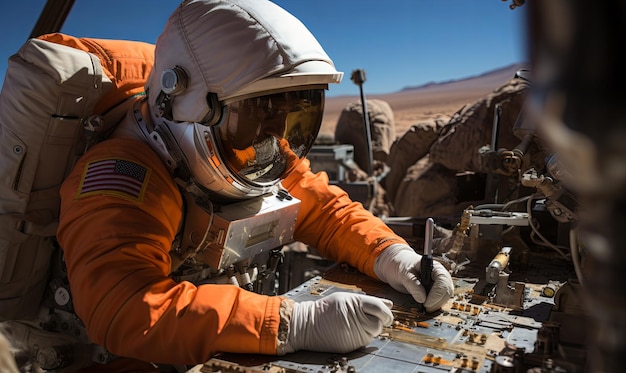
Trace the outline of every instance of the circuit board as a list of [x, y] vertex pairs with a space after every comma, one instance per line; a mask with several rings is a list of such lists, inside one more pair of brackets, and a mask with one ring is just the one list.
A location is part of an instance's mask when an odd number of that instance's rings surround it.
[[424, 313], [420, 305], [408, 295], [397, 292], [387, 285], [374, 280], [347, 266], [336, 266], [323, 275], [313, 278], [284, 294], [296, 301], [315, 300], [338, 291], [363, 293], [393, 300], [394, 325], [386, 329], [367, 346], [347, 354], [335, 354], [301, 351], [283, 356], [222, 354], [189, 372], [292, 372], [315, 373], [340, 372], [514, 372], [515, 367], [523, 363], [525, 367], [560, 363], [562, 371], [578, 372], [575, 358], [569, 363], [562, 359], [552, 359], [558, 338], [558, 328], [547, 319], [554, 304], [554, 292], [546, 290], [553, 290], [563, 284], [532, 284], [510, 283], [505, 285], [512, 296], [504, 298], [511, 304], [496, 304], [494, 295], [481, 295], [474, 290], [480, 282], [477, 278], [454, 278], [455, 294], [437, 313]]

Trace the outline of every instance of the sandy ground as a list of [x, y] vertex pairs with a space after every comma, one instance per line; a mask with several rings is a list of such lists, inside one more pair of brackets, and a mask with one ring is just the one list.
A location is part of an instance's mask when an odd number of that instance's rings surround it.
[[[386, 101], [392, 108], [394, 112], [394, 120], [396, 128], [396, 137], [400, 137], [408, 128], [417, 123], [431, 120], [441, 115], [450, 116], [467, 104], [471, 104], [502, 85], [514, 76], [520, 65], [513, 65], [478, 76], [452, 82], [440, 83], [418, 88], [405, 90], [394, 93], [379, 95], [368, 95], [366, 82], [363, 87], [366, 99], [378, 99]], [[333, 136], [338, 118], [342, 110], [351, 102], [360, 101], [357, 85], [355, 86], [356, 96], [327, 97], [322, 126], [319, 134]]]

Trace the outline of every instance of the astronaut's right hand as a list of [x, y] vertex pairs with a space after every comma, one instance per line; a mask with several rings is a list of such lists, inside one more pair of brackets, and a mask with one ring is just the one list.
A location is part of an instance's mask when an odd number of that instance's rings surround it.
[[393, 315], [391, 311], [393, 304], [390, 300], [359, 294], [343, 292], [336, 292], [318, 300], [294, 303], [289, 325], [289, 329], [284, 351], [286, 353], [302, 350], [339, 353], [346, 353], [367, 345], [382, 332], [383, 326], [390, 326], [393, 321]]

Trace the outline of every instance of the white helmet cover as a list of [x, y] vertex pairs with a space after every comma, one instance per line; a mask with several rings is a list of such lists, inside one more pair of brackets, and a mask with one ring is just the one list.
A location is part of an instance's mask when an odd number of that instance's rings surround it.
[[153, 147], [173, 170], [178, 169], [181, 159], [187, 167], [178, 175], [200, 188], [199, 193], [209, 192], [212, 196], [228, 200], [240, 200], [267, 193], [307, 154], [319, 130], [322, 120], [324, 89], [331, 83], [340, 83], [343, 73], [336, 71], [332, 62], [315, 38], [300, 21], [280, 7], [267, 0], [185, 0], [172, 14], [156, 44], [154, 66], [146, 85], [150, 115], [160, 136], [147, 136], [148, 140], [163, 138], [164, 143], [157, 142]]
[[208, 107], [207, 96], [209, 92], [216, 94], [219, 102], [244, 95], [273, 89], [314, 84], [340, 83], [343, 74], [336, 71], [333, 63], [315, 38], [298, 19], [272, 2], [264, 0], [192, 0], [182, 2], [170, 17], [156, 44], [154, 68], [146, 84], [149, 95], [149, 103], [153, 109], [161, 87], [161, 75], [164, 70], [178, 66], [184, 69], [189, 78], [187, 88], [172, 100], [172, 120], [179, 122], [204, 122], [211, 111], [220, 109]]

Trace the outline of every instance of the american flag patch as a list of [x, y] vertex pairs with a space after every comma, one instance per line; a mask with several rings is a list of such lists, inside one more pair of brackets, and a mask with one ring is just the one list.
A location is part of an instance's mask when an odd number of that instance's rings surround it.
[[79, 190], [78, 198], [94, 194], [103, 195], [113, 195], [134, 200], [141, 201], [145, 190], [150, 172], [148, 168], [131, 161], [116, 159], [105, 159], [91, 162], [87, 164]]

